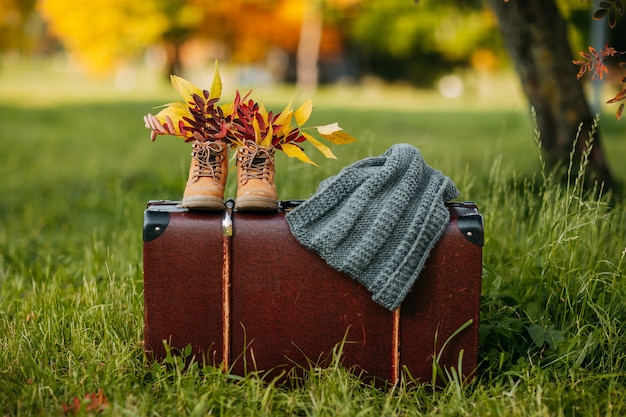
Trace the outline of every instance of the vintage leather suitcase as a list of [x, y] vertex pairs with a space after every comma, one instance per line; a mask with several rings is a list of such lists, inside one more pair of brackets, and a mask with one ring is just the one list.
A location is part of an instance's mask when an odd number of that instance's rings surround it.
[[[164, 341], [176, 350], [191, 345], [196, 356], [239, 375], [257, 371], [272, 376], [310, 368], [311, 363], [324, 364], [335, 347], [342, 346], [342, 364], [362, 375], [395, 382], [403, 372], [418, 381], [431, 382], [434, 357], [438, 357], [440, 366], [457, 368], [462, 357], [462, 376], [471, 376], [477, 364], [483, 233], [482, 217], [473, 203], [448, 203], [451, 220], [442, 237], [433, 249], [417, 282], [398, 310], [392, 312], [372, 301], [370, 293], [355, 280], [331, 268], [314, 252], [300, 245], [292, 235], [284, 217], [293, 202], [281, 202], [281, 210], [273, 213], [232, 212], [230, 201], [225, 212], [186, 211], [172, 201], [153, 201], [148, 204], [144, 218], [144, 258], [145, 350], [150, 357], [163, 358], [166, 352]], [[464, 328], [450, 339], [442, 352], [445, 342], [460, 328]]]

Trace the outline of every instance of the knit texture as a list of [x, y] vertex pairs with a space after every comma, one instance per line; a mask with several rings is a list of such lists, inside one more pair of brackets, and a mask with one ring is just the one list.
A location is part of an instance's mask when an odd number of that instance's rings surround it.
[[343, 169], [340, 173], [321, 182], [315, 194], [286, 215], [287, 222], [295, 238], [304, 246], [315, 251], [332, 267], [347, 274], [367, 288], [372, 294], [373, 300], [390, 310], [395, 310], [402, 302], [416, 281], [431, 250], [441, 236], [449, 222], [449, 212], [444, 202], [457, 198], [459, 193], [454, 184], [449, 178], [426, 164], [417, 148], [407, 144], [396, 144], [380, 156], [363, 159]]

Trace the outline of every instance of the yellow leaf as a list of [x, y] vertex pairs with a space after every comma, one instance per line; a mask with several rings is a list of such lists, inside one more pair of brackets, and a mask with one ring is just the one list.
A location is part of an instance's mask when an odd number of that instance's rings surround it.
[[349, 143], [358, 142], [358, 140], [354, 137], [342, 131], [341, 131], [328, 135], [322, 135], [324, 138], [337, 145], [347, 144]]
[[189, 126], [188, 122], [184, 120], [184, 116], [185, 117], [191, 118], [192, 116], [187, 107], [181, 103], [175, 102], [177, 103], [172, 103], [155, 115], [155, 116], [160, 123], [163, 124], [167, 123], [167, 118], [169, 117], [175, 125], [173, 127], [178, 134], [182, 134], [179, 128], [179, 121], [183, 121], [185, 126]]
[[272, 133], [272, 127], [271, 125], [267, 133], [267, 134], [261, 143], [261, 146], [268, 148], [271, 146], [272, 146], [272, 139], [274, 136]]
[[269, 118], [268, 112], [262, 101], [260, 104], [259, 102], [259, 108], [258, 113], [262, 115], [263, 120], [267, 125], [268, 121], [268, 116]]
[[[277, 137], [283, 137], [288, 135], [291, 130], [291, 121], [293, 117], [293, 113], [289, 112], [288, 116], [284, 118], [282, 123], [280, 124], [280, 128], [276, 134]], [[280, 123], [274, 122], [278, 125]]]
[[293, 112], [292, 107], [291, 109], [292, 103], [291, 99], [288, 104], [285, 108], [275, 120], [274, 123], [279, 125], [283, 125], [291, 116]]
[[260, 144], [260, 146], [265, 147], [270, 147], [272, 144], [273, 133], [273, 129], [271, 125], [269, 125], [268, 130], [268, 132], [266, 136]]
[[294, 157], [298, 159], [303, 162], [318, 166], [318, 165], [308, 158], [308, 157], [297, 145], [289, 144], [282, 144], [282, 149], [285, 154], [290, 157]]
[[330, 148], [324, 144], [320, 142], [313, 137], [307, 133], [303, 132], [300, 133], [327, 158], [332, 159], [337, 159], [336, 157]]
[[219, 106], [222, 110], [224, 114], [225, 117], [231, 116], [233, 114], [234, 110], [234, 103], [230, 102], [232, 103], [226, 103], [220, 106]]
[[162, 106], [159, 106], [163, 108], [157, 115], [166, 113], [172, 117], [182, 118], [183, 117], [192, 117], [192, 115], [188, 108], [184, 103], [178, 102], [172, 102]]
[[[258, 120], [255, 116], [254, 121], [256, 141], [260, 146], [269, 147], [271, 146], [273, 134], [273, 129], [269, 122], [269, 114], [266, 108], [262, 102], [258, 104], [259, 106], [258, 114], [260, 114], [264, 122], [265, 126], [267, 126], [268, 131], [265, 137], [261, 137], [262, 133], [260, 130], [260, 126], [257, 121]], [[259, 130], [258, 135], [256, 130], [258, 126]]]
[[259, 125], [258, 120], [255, 116], [252, 123], [255, 134], [255, 143], [260, 144], [261, 140], [262, 142], [260, 126]]
[[218, 62], [216, 59], [215, 64], [215, 71], [214, 76], [209, 94], [209, 99], [219, 98], [221, 97], [222, 89], [222, 84], [218, 69]]
[[295, 111], [294, 115], [298, 126], [303, 126], [309, 118], [312, 111], [312, 100], [308, 99]]
[[171, 81], [174, 88], [187, 103], [193, 102], [193, 94], [196, 94], [203, 98], [203, 91], [188, 80], [182, 78], [175, 75], [171, 75]]
[[331, 124], [317, 127], [318, 133], [326, 139], [333, 143], [338, 145], [351, 143], [359, 141], [357, 139], [345, 132], [339, 127], [338, 123], [333, 123]]
[[290, 132], [291, 128], [291, 121], [293, 117], [292, 101], [291, 100], [285, 108], [274, 121], [274, 124], [282, 126], [280, 128], [276, 133], [276, 137], [284, 137]]

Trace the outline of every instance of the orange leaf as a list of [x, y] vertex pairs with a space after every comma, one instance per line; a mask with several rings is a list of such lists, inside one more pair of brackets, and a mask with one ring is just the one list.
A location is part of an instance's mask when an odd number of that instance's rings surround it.
[[71, 413], [72, 414], [76, 414], [81, 411], [92, 412], [98, 412], [103, 410], [109, 406], [109, 402], [104, 395], [102, 389], [97, 390], [99, 391], [87, 394], [82, 401], [77, 397], [74, 397], [69, 405], [62, 403], [62, 409], [65, 414]]
[[622, 89], [613, 99], [607, 101], [608, 104], [616, 103], [617, 102], [626, 99], [626, 89]]

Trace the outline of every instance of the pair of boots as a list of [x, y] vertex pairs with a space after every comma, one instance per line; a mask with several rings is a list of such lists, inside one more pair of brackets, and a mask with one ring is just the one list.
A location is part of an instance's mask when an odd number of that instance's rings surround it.
[[[193, 145], [192, 158], [188, 181], [185, 188], [181, 205], [187, 208], [206, 210], [222, 210], [224, 206], [224, 192], [228, 171], [228, 157], [229, 145], [224, 142], [207, 142], [195, 141]], [[236, 160], [238, 187], [235, 203], [235, 210], [277, 210], [278, 206], [276, 188], [274, 182], [274, 149], [262, 147], [252, 141], [247, 141], [242, 145], [238, 147]]]

